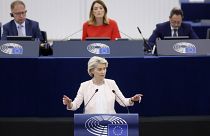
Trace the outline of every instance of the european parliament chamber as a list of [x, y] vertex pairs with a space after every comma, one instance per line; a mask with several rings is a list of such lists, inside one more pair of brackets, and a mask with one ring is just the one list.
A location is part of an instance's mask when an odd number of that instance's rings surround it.
[[[184, 14], [183, 22], [189, 24], [199, 38], [192, 38], [179, 35], [172, 26], [172, 22], [169, 17], [171, 35], [177, 33], [177, 37], [169, 36], [161, 40], [157, 38], [154, 46], [149, 44], [149, 39], [145, 39], [138, 27], [141, 39], [135, 38], [124, 33], [122, 27], [118, 32], [124, 37], [111, 40], [104, 37], [99, 38], [93, 37], [89, 37], [85, 40], [78, 38], [73, 38], [73, 36], [81, 32], [81, 28], [68, 36], [64, 39], [47, 39], [47, 31], [40, 31], [41, 39], [26, 35], [27, 30], [24, 30], [25, 36], [7, 36], [5, 39], [5, 25], [0, 25], [0, 59], [0, 130], [0, 136], [12, 136], [16, 135], [25, 136], [117, 136], [210, 136], [210, 13], [210, 0], [176, 0]], [[113, 79], [125, 97], [130, 98], [128, 102], [134, 102], [134, 106], [127, 106], [118, 96], [115, 90], [107, 90], [115, 94], [114, 100], [122, 101], [122, 106], [115, 102], [115, 108], [117, 114], [86, 114], [85, 109], [98, 90], [98, 88], [86, 104], [84, 99], [82, 104], [79, 109], [75, 111], [67, 110], [68, 106], [64, 105], [63, 98], [65, 95], [74, 100], [82, 83], [91, 79], [87, 70], [88, 60], [94, 56], [98, 56], [107, 59], [108, 65], [106, 76], [107, 79]], [[148, 19], [143, 19], [139, 16], [135, 18], [133, 14], [140, 10], [134, 6], [139, 4], [132, 2], [134, 10], [128, 11], [132, 21], [128, 20], [123, 17], [123, 20], [130, 21], [126, 25], [126, 32], [133, 32], [133, 23], [144, 25], [143, 30], [149, 31], [148, 26], [155, 22], [156, 11], [163, 19], [167, 8], [164, 8], [163, 13], [158, 9], [147, 8], [145, 5], [146, 1], [140, 3], [147, 9], [140, 9], [149, 14], [143, 14]], [[80, 12], [74, 9], [75, 16], [71, 17], [67, 17], [62, 23], [69, 25], [67, 19], [70, 18], [71, 24], [80, 24], [87, 16], [84, 15], [89, 2], [85, 2], [81, 1], [74, 2], [73, 7], [79, 8]], [[59, 30], [47, 20], [41, 22], [52, 27], [51, 36], [56, 38], [60, 35], [64, 35], [69, 31], [65, 25], [61, 26], [58, 21]], [[10, 13], [11, 17], [17, 16], [22, 17], [26, 14], [27, 10], [22, 12]], [[134, 94], [142, 94], [141, 100], [135, 102], [131, 99]], [[175, 3], [168, 1], [168, 7]], [[68, 4], [64, 4], [68, 9], [72, 8]], [[112, 1], [111, 6], [119, 3]], [[40, 19], [46, 19], [46, 17], [40, 15]], [[180, 21], [174, 20], [175, 24], [181, 23]], [[58, 15], [53, 11], [49, 10], [54, 15]], [[8, 4], [7, 3], [2, 1], [2, 5]], [[5, 9], [0, 11], [6, 14]], [[62, 1], [58, 1], [60, 7]], [[8, 18], [4, 15], [4, 20]], [[65, 28], [62, 33], [62, 27]], [[155, 15], [151, 16], [150, 12]], [[73, 21], [74, 17], [78, 18]], [[59, 18], [61, 14], [59, 10]], [[79, 18], [75, 17], [79, 14]], [[136, 18], [141, 18], [137, 21]]]
[[[77, 113], [82, 113], [82, 108], [74, 112], [67, 111], [61, 100], [64, 94], [75, 98], [80, 83], [90, 79], [87, 73], [87, 62], [90, 56], [101, 56], [107, 58], [109, 65], [106, 78], [114, 79], [124, 95], [129, 97], [136, 93], [141, 93], [144, 95], [141, 103], [136, 103], [133, 107], [129, 107], [130, 113], [139, 113], [140, 123], [139, 129], [142, 135], [149, 135], [154, 133], [148, 130], [156, 126], [155, 133], [162, 134], [178, 135], [181, 132], [171, 133], [175, 128], [181, 129], [182, 134], [200, 133], [209, 128], [210, 99], [210, 86], [209, 82], [210, 72], [209, 70], [210, 66], [210, 50], [203, 52], [204, 44], [201, 51], [196, 43], [192, 49], [196, 48], [196, 52], [182, 52], [175, 50], [176, 55], [163, 54], [159, 55], [157, 47], [157, 54], [144, 53], [144, 42], [140, 40], [133, 41], [125, 40], [117, 41], [54, 41], [51, 47], [54, 53], [47, 56], [40, 55], [39, 49], [39, 44], [35, 41], [0, 41], [1, 50], [0, 57], [1, 74], [0, 78], [1, 86], [0, 104], [1, 110], [0, 114], [1, 118], [1, 123], [0, 127], [4, 128], [0, 133], [13, 133], [8, 130], [15, 128], [13, 132], [21, 133], [25, 135], [33, 131], [35, 136], [39, 133], [46, 134], [51, 131], [52, 135], [56, 135], [59, 129], [59, 134], [67, 135], [71, 131], [73, 136], [73, 116]], [[167, 46], [173, 48], [174, 42], [171, 46], [171, 40], [165, 40], [156, 46]], [[127, 114], [127, 109], [116, 104], [116, 109], [117, 113], [123, 113]], [[209, 45], [210, 40], [206, 39], [203, 43]], [[187, 40], [186, 42], [194, 43], [195, 40]], [[35, 48], [25, 48], [25, 47], [38, 46]], [[26, 53], [34, 50], [35, 54], [28, 53]], [[13, 48], [13, 53], [7, 53]], [[188, 124], [186, 128], [182, 124]], [[200, 127], [196, 127], [198, 122]], [[162, 128], [167, 129], [163, 132]], [[17, 43], [20, 46], [16, 47]], [[35, 131], [35, 128], [40, 131]]]

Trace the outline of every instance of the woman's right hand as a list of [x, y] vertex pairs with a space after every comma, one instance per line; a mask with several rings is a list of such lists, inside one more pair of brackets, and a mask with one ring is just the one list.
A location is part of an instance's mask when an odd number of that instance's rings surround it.
[[72, 101], [68, 96], [64, 95], [63, 96], [63, 103], [65, 106], [66, 104], [68, 108], [71, 109], [72, 107]]

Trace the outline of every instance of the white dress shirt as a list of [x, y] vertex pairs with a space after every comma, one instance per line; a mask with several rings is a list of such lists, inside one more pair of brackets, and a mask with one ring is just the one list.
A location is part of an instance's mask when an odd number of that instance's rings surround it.
[[[23, 24], [17, 24], [19, 23], [15, 22], [18, 33], [18, 36], [26, 36], [25, 22], [21, 23]], [[20, 33], [20, 31], [21, 31], [21, 32]]]
[[[174, 28], [171, 26], [171, 36], [174, 37], [174, 35], [178, 36], [178, 28], [176, 29], [176, 32], [175, 31]], [[176, 33], [176, 34], [175, 34]]]

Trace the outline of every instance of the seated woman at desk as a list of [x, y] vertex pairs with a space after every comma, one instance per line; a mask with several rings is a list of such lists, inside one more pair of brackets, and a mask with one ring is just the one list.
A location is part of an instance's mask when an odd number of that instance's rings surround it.
[[105, 4], [102, 0], [95, 0], [92, 4], [90, 11], [89, 18], [89, 20], [83, 24], [83, 31], [82, 40], [86, 40], [87, 37], [96, 37], [111, 38], [109, 39], [114, 40], [117, 38], [121, 38], [117, 24], [114, 20], [107, 18], [107, 8]]

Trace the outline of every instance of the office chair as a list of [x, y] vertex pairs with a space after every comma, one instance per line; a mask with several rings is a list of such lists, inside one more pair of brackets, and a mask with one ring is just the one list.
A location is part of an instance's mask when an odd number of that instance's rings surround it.
[[42, 41], [40, 41], [44, 43], [47, 42], [47, 35], [46, 31], [41, 31]]
[[41, 39], [40, 51], [40, 55], [45, 56], [52, 55], [53, 53], [53, 51], [49, 43], [48, 44], [47, 36], [47, 32], [45, 31], [41, 31], [42, 41]]
[[2, 34], [1, 36], [1, 30], [2, 24], [0, 21], [0, 41], [1, 39]]

